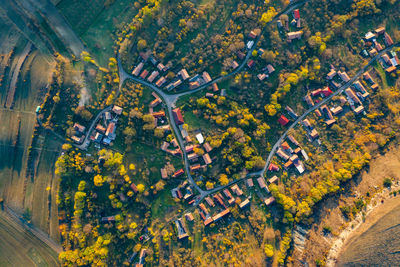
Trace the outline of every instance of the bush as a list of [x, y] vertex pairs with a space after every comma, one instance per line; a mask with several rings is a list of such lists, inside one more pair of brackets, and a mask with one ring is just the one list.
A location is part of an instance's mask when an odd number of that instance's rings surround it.
[[383, 182], [383, 186], [388, 188], [392, 186], [392, 180], [389, 178], [385, 178]]

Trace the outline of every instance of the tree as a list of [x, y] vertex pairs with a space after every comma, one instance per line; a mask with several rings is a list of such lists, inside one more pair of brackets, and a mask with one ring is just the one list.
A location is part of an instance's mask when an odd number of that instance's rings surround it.
[[147, 43], [146, 40], [142, 39], [140, 39], [137, 44], [137, 47], [138, 51], [142, 51], [147, 47]]
[[154, 131], [154, 136], [158, 138], [162, 138], [164, 135], [164, 130], [161, 128], [156, 128]]
[[96, 175], [94, 178], [94, 182], [95, 186], [101, 187], [103, 185], [104, 181], [103, 177], [101, 176], [103, 175], [98, 174], [100, 175]]
[[142, 184], [138, 184], [137, 187], [137, 188], [140, 193], [144, 192], [145, 188], [146, 187]]
[[225, 185], [229, 184], [229, 180], [226, 174], [221, 174], [219, 178], [219, 181], [221, 185]]
[[270, 244], [265, 244], [264, 251], [266, 255], [267, 258], [272, 258], [274, 254], [274, 249], [272, 245]]
[[383, 186], [385, 187], [389, 187], [388, 188], [392, 186], [392, 180], [389, 178], [385, 178], [383, 182]]

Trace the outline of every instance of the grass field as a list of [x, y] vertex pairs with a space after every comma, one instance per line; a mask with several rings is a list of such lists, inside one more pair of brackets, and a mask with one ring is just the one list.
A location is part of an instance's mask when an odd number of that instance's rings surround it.
[[2, 240], [0, 243], [0, 266], [50, 266], [48, 267], [59, 266], [57, 254], [45, 244], [30, 233], [28, 232], [19, 225], [10, 220], [7, 214], [1, 211], [0, 212], [0, 239]]
[[137, 9], [133, 7], [134, 1], [124, 0], [117, 0], [109, 6], [105, 7], [105, 0], [62, 0], [57, 5], [57, 7], [65, 17], [72, 27], [88, 47], [89, 51], [100, 65], [106, 66], [108, 62], [108, 58], [115, 56], [112, 47], [114, 45], [113, 34], [117, 28], [132, 19], [137, 12]]

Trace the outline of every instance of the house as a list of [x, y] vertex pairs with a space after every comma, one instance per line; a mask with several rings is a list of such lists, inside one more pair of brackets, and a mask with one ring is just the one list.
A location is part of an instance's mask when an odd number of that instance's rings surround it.
[[310, 121], [307, 119], [306, 119], [302, 121], [303, 126], [308, 129], [311, 129], [312, 127]]
[[131, 183], [130, 187], [134, 193], [138, 193], [138, 190], [136, 185], [134, 184], [136, 183]]
[[200, 164], [195, 164], [197, 165], [194, 165], [190, 167], [190, 171], [196, 171], [200, 169], [201, 168]]
[[200, 86], [200, 85], [199, 81], [193, 81], [195, 82], [190, 82], [189, 85], [189, 89], [191, 89], [191, 90], [196, 88]]
[[271, 184], [274, 183], [278, 183], [278, 179], [279, 180], [277, 176], [276, 175], [274, 176], [273, 177], [269, 179], [269, 183]]
[[185, 147], [185, 152], [188, 153], [193, 151], [194, 147], [193, 145], [189, 145]]
[[218, 221], [231, 212], [230, 211], [229, 209], [225, 209], [225, 210], [212, 217], [213, 221], [216, 221], [214, 222]]
[[212, 161], [208, 153], [207, 153], [203, 155], [203, 159], [206, 165], [208, 165], [212, 163]]
[[219, 90], [217, 83], [213, 83], [212, 85], [213, 91], [214, 92], [220, 91]]
[[372, 49], [368, 52], [371, 57], [373, 57], [378, 54], [377, 50], [374, 48]]
[[188, 135], [186, 137], [185, 135], [185, 140], [187, 143], [191, 143], [192, 141], [191, 137]]
[[175, 138], [170, 142], [174, 147], [178, 147], [178, 143], [176, 139]]
[[193, 213], [187, 213], [185, 214], [185, 218], [187, 221], [191, 221], [190, 222], [194, 220], [194, 218], [192, 214]]
[[385, 27], [380, 27], [376, 29], [375, 32], [376, 34], [380, 35], [385, 33]]
[[250, 203], [249, 199], [248, 198], [239, 204], [239, 208], [242, 209], [246, 208]]
[[214, 202], [210, 197], [206, 197], [205, 200], [208, 204], [210, 207], [215, 207], [215, 203]]
[[122, 108], [116, 105], [114, 105], [112, 111], [114, 113], [117, 115], [121, 115], [123, 110]]
[[188, 155], [188, 160], [193, 161], [197, 159], [198, 157], [199, 156], [195, 153], [192, 153]]
[[299, 9], [295, 9], [293, 12], [294, 19], [298, 20], [299, 18], [300, 20], [300, 14]]
[[212, 223], [213, 222], [213, 218], [209, 217], [211, 218], [209, 218], [204, 221], [204, 225], [206, 226]]
[[155, 84], [156, 84], [157, 87], [161, 87], [166, 81], [167, 80], [163, 77], [162, 77], [158, 79]]
[[189, 75], [187, 71], [185, 70], [187, 69], [183, 69], [178, 72], [178, 73], [182, 78], [182, 80], [185, 80], [189, 78]]
[[74, 135], [74, 136], [71, 137], [71, 138], [75, 143], [79, 144], [83, 143], [85, 136], [83, 135], [80, 137], [78, 137]]
[[321, 92], [325, 97], [327, 97], [331, 95], [332, 93], [331, 89], [328, 87], [326, 87], [322, 89]]
[[334, 119], [332, 114], [328, 107], [326, 106], [328, 105], [323, 105], [322, 107], [321, 105], [321, 110], [323, 111], [329, 120], [333, 120]]
[[235, 69], [240, 65], [235, 61], [232, 61], [231, 66], [234, 70]]
[[109, 123], [106, 131], [105, 136], [111, 139], [111, 140], [115, 139], [116, 135], [115, 137], [116, 124], [114, 122], [110, 122], [112, 123]]
[[275, 200], [275, 198], [271, 196], [271, 197], [268, 198], [264, 200], [264, 203], [268, 206], [274, 202]]
[[267, 65], [267, 69], [270, 75], [272, 73], [275, 71], [275, 68], [270, 64]]
[[328, 80], [332, 80], [335, 75], [337, 74], [336, 70], [332, 69], [331, 69], [329, 73], [327, 74], [327, 78]]
[[142, 63], [141, 61], [134, 69], [132, 72], [132, 75], [137, 76], [138, 76], [142, 69], [144, 65], [143, 61]]
[[250, 41], [248, 41], [246, 45], [247, 49], [251, 49], [254, 44], [254, 41], [252, 40]]
[[159, 72], [157, 71], [153, 71], [149, 77], [146, 79], [150, 82], [153, 82], [155, 78], [159, 75]]
[[289, 159], [289, 155], [287, 155], [280, 147], [276, 152], [276, 154], [284, 160], [285, 160], [285, 161]]
[[206, 82], [204, 83], [208, 83], [212, 81], [212, 80], [209, 74], [207, 73], [209, 72], [203, 72], [202, 76], [204, 81]]
[[208, 215], [206, 214], [209, 214], [209, 211], [204, 204], [205, 203], [201, 203], [200, 202], [199, 207], [204, 213], [204, 214]]
[[266, 189], [268, 190], [266, 185], [265, 182], [264, 178], [263, 177], [259, 177], [257, 180], [258, 183], [260, 188], [262, 189]]
[[336, 122], [336, 119], [330, 119], [326, 121], [325, 122], [327, 126], [330, 126]]
[[310, 136], [313, 140], [318, 138], [319, 136], [318, 132], [314, 129], [312, 129], [310, 133]]
[[161, 71], [165, 72], [168, 68], [166, 67], [161, 63], [160, 62], [157, 66], [157, 68]]
[[288, 135], [288, 139], [294, 144], [297, 146], [300, 146], [299, 142], [291, 135]]
[[376, 42], [374, 43], [375, 45], [375, 47], [377, 51], [382, 51], [383, 49], [382, 45], [380, 43]]
[[350, 79], [346, 72], [343, 72], [339, 71], [337, 72], [339, 76], [343, 81], [347, 83], [349, 80], [350, 82]]
[[184, 122], [182, 114], [180, 108], [176, 108], [172, 110], [173, 115], [176, 125], [180, 125], [185, 123]]
[[97, 132], [94, 137], [94, 141], [98, 143], [100, 143], [103, 136], [103, 134], [102, 134], [98, 132]]
[[184, 174], [184, 170], [182, 169], [181, 169], [177, 171], [171, 176], [174, 178], [178, 177]]
[[304, 99], [306, 102], [310, 107], [314, 106], [314, 103], [310, 95], [309, 94], [305, 96]]
[[317, 90], [313, 90], [311, 93], [312, 96], [314, 97], [320, 94], [321, 93], [321, 89], [315, 89]]
[[243, 195], [243, 192], [237, 184], [236, 184], [232, 186], [231, 189], [237, 196], [239, 196]]
[[392, 46], [394, 43], [392, 39], [386, 31], [384, 34], [384, 38], [385, 40], [386, 46]]
[[211, 145], [207, 142], [205, 143], [204, 143], [203, 147], [206, 151], [208, 154], [212, 149]]
[[247, 66], [250, 68], [251, 68], [255, 65], [255, 61], [254, 60], [250, 60], [247, 62]]
[[358, 107], [354, 109], [354, 111], [357, 115], [364, 111], [364, 107], [361, 105], [359, 106]]
[[168, 150], [169, 144], [169, 143], [164, 141], [162, 147], [161, 145], [161, 150], [166, 151]]
[[288, 40], [301, 39], [301, 37], [303, 32], [301, 31], [297, 31], [295, 32], [291, 32], [287, 33]]
[[202, 134], [203, 133], [198, 133], [196, 136], [196, 138], [201, 145], [204, 141], [204, 138]]
[[301, 19], [298, 19], [296, 23], [296, 27], [299, 28], [301, 28]]
[[251, 31], [248, 36], [249, 38], [254, 39], [258, 36], [257, 35], [254, 31]]
[[253, 179], [252, 178], [248, 178], [246, 181], [248, 187], [253, 187], [254, 186]]
[[291, 152], [292, 150], [288, 143], [286, 141], [282, 143], [281, 146], [282, 149], [287, 151]]
[[224, 189], [223, 192], [225, 196], [229, 199], [232, 199], [233, 197], [229, 190], [230, 189]]
[[258, 74], [257, 77], [260, 81], [262, 81], [268, 76], [266, 74], [262, 73], [263, 74]]
[[322, 116], [322, 112], [321, 114], [320, 110], [317, 109], [314, 111], [317, 116], [320, 117]]
[[140, 78], [145, 79], [147, 76], [149, 72], [146, 70], [142, 70], [144, 71], [140, 74]]
[[77, 123], [76, 122], [73, 126], [74, 130], [80, 133], [84, 133], [84, 132], [86, 128], [86, 127], [81, 125]]
[[213, 196], [216, 201], [224, 208], [226, 209], [227, 207], [223, 201], [223, 198], [221, 194], [219, 193]]
[[376, 39], [376, 35], [374, 33], [370, 32], [369, 32], [365, 34], [365, 40], [370, 41], [374, 39], [375, 37]]
[[293, 164], [294, 163], [290, 160], [288, 160], [284, 165], [284, 167], [286, 170], [290, 168]]
[[282, 114], [278, 120], [279, 123], [283, 126], [284, 126], [289, 123], [289, 120], [283, 115]]
[[178, 238], [181, 239], [188, 237], [188, 235], [184, 227], [181, 219], [177, 219], [179, 220], [175, 220], [175, 222], [178, 232]]
[[383, 54], [385, 55], [382, 55], [382, 59], [384, 60], [387, 65], [392, 65], [389, 57], [387, 54]]
[[387, 68], [384, 70], [388, 73], [391, 73], [396, 70], [396, 67], [395, 66], [391, 66]]
[[167, 172], [165, 168], [161, 168], [160, 170], [161, 174], [161, 177], [164, 179], [168, 178]]
[[293, 110], [293, 109], [288, 106], [285, 107], [285, 108], [289, 115], [295, 120], [299, 117], [298, 116]]
[[162, 111], [155, 112], [151, 114], [154, 118], [156, 118], [165, 117], [165, 113], [162, 109]]
[[276, 165], [272, 163], [271, 162], [268, 168], [269, 171], [279, 171], [279, 167]]
[[350, 98], [354, 103], [357, 103], [361, 105], [362, 103], [358, 97], [356, 95], [352, 89], [348, 88], [345, 91], [345, 93], [349, 99]]
[[208, 98], [213, 98], [214, 96], [214, 94], [212, 93], [206, 93], [205, 97]]
[[161, 99], [157, 97], [157, 98], [152, 101], [149, 105], [152, 109], [153, 108], [159, 104], [163, 102], [162, 101]]
[[246, 54], [241, 51], [239, 51], [238, 50], [237, 55], [239, 58], [240, 59], [244, 59], [246, 56]]
[[331, 110], [333, 114], [334, 116], [335, 114], [335, 116], [343, 111], [343, 108], [340, 106], [338, 106], [334, 108], [331, 108]]

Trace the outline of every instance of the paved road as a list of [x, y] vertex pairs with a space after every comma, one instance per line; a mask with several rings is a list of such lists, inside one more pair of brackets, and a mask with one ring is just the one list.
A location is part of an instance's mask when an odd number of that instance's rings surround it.
[[[182, 92], [175, 94], [169, 94], [163, 91], [162, 90], [146, 80], [139, 78], [128, 73], [123, 68], [119, 53], [117, 56], [118, 67], [120, 80], [119, 89], [120, 90], [126, 80], [129, 79], [141, 84], [147, 86], [157, 93], [167, 106], [170, 122], [177, 138], [183, 153], [185, 164], [185, 169], [190, 183], [200, 194], [197, 198], [195, 205], [197, 205], [208, 195], [240, 181], [238, 180], [232, 182], [226, 186], [219, 187], [206, 191], [202, 190], [195, 182], [192, 177], [189, 170], [189, 162], [184, 147], [184, 143], [177, 126], [172, 115], [172, 107], [175, 107], [175, 103], [180, 97], [198, 92], [216, 83], [233, 76], [241, 71], [245, 67], [247, 62], [252, 55], [252, 52], [261, 38], [262, 34], [260, 34], [255, 41], [252, 47], [248, 51], [246, 57], [238, 67], [227, 75], [220, 76], [209, 82], [202, 85], [195, 89]], [[303, 1], [295, 2], [290, 5], [284, 10], [276, 15], [270, 23], [276, 22], [280, 15], [289, 13], [291, 11], [310, 0], [305, 0]], [[261, 173], [262, 171], [256, 173]]]
[[82, 150], [87, 150], [87, 148], [90, 143], [90, 141], [88, 140], [93, 129], [96, 123], [100, 117], [102, 115], [106, 112], [111, 110], [112, 106], [108, 106], [98, 113], [95, 118], [92, 122], [86, 133], [84, 140], [81, 145], [74, 145], [77, 147]]

